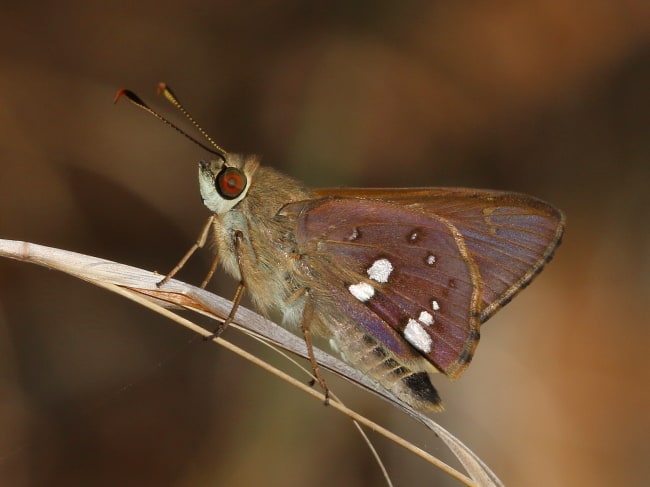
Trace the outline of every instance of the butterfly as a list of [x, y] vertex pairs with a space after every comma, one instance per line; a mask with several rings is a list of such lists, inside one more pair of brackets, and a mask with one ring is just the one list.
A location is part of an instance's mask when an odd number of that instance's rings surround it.
[[[216, 159], [199, 162], [199, 188], [205, 206], [212, 212], [203, 234], [212, 236], [220, 265], [240, 283], [229, 322], [245, 290], [262, 312], [281, 311], [284, 326], [303, 333], [316, 379], [328, 393], [313, 355], [312, 334], [326, 338], [341, 358], [410, 406], [425, 413], [441, 410], [442, 402], [430, 379], [437, 371], [452, 379], [459, 377], [471, 361], [479, 341], [481, 325], [508, 302], [536, 276], [551, 259], [564, 231], [565, 217], [560, 210], [534, 197], [515, 193], [460, 188], [368, 189], [347, 188], [313, 189], [269, 167], [261, 166], [259, 157], [228, 153], [213, 142], [188, 114], [168, 87], [161, 84], [161, 92], [191, 120], [212, 145], [204, 146], [151, 109], [131, 91], [120, 90], [116, 98], [123, 96], [151, 113], [215, 155]], [[192, 248], [202, 247], [205, 237]], [[178, 265], [166, 279], [178, 271]]]

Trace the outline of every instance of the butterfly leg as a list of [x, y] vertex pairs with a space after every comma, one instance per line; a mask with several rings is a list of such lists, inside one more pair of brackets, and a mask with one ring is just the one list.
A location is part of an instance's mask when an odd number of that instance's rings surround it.
[[[211, 340], [221, 335], [228, 325], [233, 322], [235, 315], [245, 291], [246, 287], [242, 276], [242, 278], [239, 283], [232, 301], [233, 304], [229, 313], [225, 320], [218, 325], [213, 331], [212, 335], [206, 337], [206, 340]], [[241, 246], [243, 235], [240, 231], [235, 231], [235, 252], [240, 273], [243, 277], [242, 266], [242, 255]], [[215, 271], [211, 268], [206, 280], [207, 281]]]
[[207, 285], [216, 271], [219, 262], [218, 253], [215, 253], [213, 258], [212, 261], [211, 266], [206, 276], [202, 282], [200, 286], [203, 289], [205, 289]]
[[[209, 217], [201, 231], [201, 232], [197, 240], [181, 259], [178, 263], [162, 280], [157, 283], [157, 287], [160, 287], [169, 281], [172, 277], [176, 275], [180, 269], [184, 266], [196, 250], [203, 247], [206, 243], [209, 232], [214, 220], [215, 216], [214, 214]], [[207, 276], [200, 287], [204, 288], [207, 283], [214, 273], [214, 271], [219, 261], [215, 258]]]
[[232, 301], [233, 304], [229, 313], [225, 320], [218, 324], [218, 326], [213, 330], [212, 334], [205, 339], [211, 340], [221, 335], [228, 325], [233, 322], [236, 313], [245, 290], [245, 286], [243, 282], [240, 282], [236, 290], [235, 295]]
[[310, 324], [313, 318], [313, 308], [310, 300], [307, 298], [303, 311], [303, 313], [300, 325], [306, 345], [308, 356], [312, 369], [314, 378], [310, 382], [312, 386], [317, 381], [323, 391], [325, 398], [324, 404], [329, 405], [329, 390], [320, 372], [320, 369], [314, 353]]

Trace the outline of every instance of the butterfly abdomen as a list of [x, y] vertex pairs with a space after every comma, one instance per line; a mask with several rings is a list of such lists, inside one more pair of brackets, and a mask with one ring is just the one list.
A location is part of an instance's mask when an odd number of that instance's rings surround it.
[[412, 407], [422, 411], [440, 411], [442, 407], [441, 399], [431, 383], [427, 370], [432, 371], [431, 365], [423, 360], [413, 364], [407, 364], [397, 360], [395, 356], [373, 337], [369, 335], [357, 326], [338, 322], [335, 326], [329, 328], [333, 332], [332, 341], [334, 346], [340, 353], [344, 360]]

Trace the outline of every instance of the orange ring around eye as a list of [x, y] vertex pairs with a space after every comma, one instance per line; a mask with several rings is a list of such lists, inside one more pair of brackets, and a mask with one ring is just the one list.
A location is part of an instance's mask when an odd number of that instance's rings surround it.
[[215, 185], [218, 192], [224, 199], [234, 199], [241, 195], [246, 186], [247, 180], [243, 172], [236, 168], [228, 167], [224, 167], [217, 176]]

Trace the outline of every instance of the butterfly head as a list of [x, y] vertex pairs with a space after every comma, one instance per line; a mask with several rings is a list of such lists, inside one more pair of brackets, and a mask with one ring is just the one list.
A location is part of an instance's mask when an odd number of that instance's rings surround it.
[[245, 197], [248, 191], [254, 174], [259, 165], [259, 160], [255, 157], [246, 157], [233, 154], [229, 154], [223, 159], [216, 159], [209, 161], [199, 161], [199, 185], [204, 205], [214, 213], [223, 214], [229, 211]]

